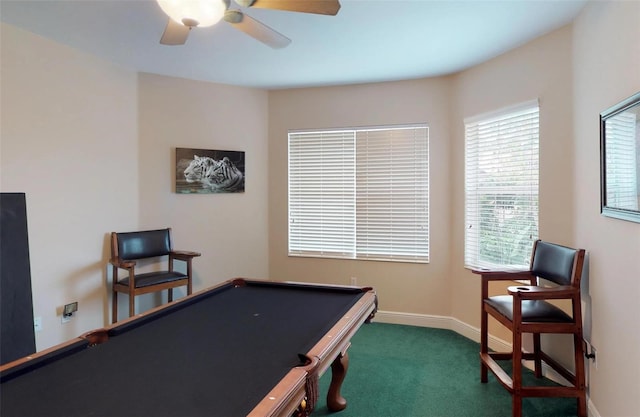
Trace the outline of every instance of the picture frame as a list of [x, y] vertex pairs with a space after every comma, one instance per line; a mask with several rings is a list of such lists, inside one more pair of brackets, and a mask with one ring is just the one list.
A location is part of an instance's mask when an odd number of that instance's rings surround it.
[[214, 150], [190, 148], [176, 148], [175, 171], [175, 192], [179, 194], [207, 194], [230, 193], [243, 193], [245, 189], [245, 152], [241, 151]]
[[632, 96], [603, 111], [600, 115], [600, 162], [601, 184], [601, 214], [610, 217], [640, 223], [640, 91]]

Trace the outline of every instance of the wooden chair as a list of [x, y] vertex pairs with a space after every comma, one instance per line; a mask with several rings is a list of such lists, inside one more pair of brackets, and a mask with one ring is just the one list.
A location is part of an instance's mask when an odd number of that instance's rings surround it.
[[[117, 309], [118, 305], [117, 298], [118, 292], [129, 294], [129, 316], [133, 316], [135, 312], [135, 299], [137, 295], [160, 291], [168, 289], [168, 302], [173, 301], [173, 288], [187, 285], [187, 294], [192, 294], [192, 259], [202, 254], [188, 251], [173, 251], [171, 237], [171, 228], [166, 229], [121, 233], [111, 232], [111, 256], [110, 263], [113, 265], [112, 322], [116, 322], [118, 318]], [[136, 274], [136, 260], [163, 257], [167, 257], [167, 270]], [[186, 265], [186, 274], [174, 270], [174, 260], [184, 261]], [[118, 278], [120, 268], [129, 272], [125, 278]]]
[[[481, 383], [487, 383], [489, 369], [512, 396], [512, 416], [518, 417], [522, 416], [522, 397], [576, 397], [578, 416], [587, 417], [585, 385], [584, 348], [581, 307], [580, 285], [585, 253], [583, 249], [578, 250], [538, 240], [533, 247], [530, 270], [522, 272], [474, 271], [482, 276], [481, 341], [480, 353], [481, 365]], [[541, 350], [541, 333], [561, 333], [573, 335], [574, 374]], [[569, 382], [572, 386], [522, 386], [522, 360], [534, 360], [535, 377], [541, 378], [543, 361]], [[488, 318], [489, 314], [512, 332], [512, 352], [490, 352], [488, 346]], [[508, 287], [508, 295], [489, 296], [489, 281], [524, 280], [531, 285], [516, 285]], [[533, 352], [523, 352], [522, 333], [533, 333]], [[546, 300], [571, 300], [571, 315]], [[511, 376], [497, 363], [501, 360], [509, 360], [513, 364]]]

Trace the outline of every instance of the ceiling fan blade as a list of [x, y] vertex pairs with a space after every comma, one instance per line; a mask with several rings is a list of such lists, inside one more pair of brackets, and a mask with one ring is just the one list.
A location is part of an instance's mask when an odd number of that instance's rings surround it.
[[172, 19], [169, 18], [167, 25], [161, 38], [160, 43], [166, 45], [183, 45], [186, 41], [190, 31], [190, 27], [184, 25], [176, 22]]
[[283, 10], [297, 12], [330, 15], [336, 15], [340, 8], [339, 0], [236, 0], [237, 3], [244, 7], [250, 7], [270, 9]]
[[227, 10], [223, 19], [237, 29], [275, 49], [283, 48], [290, 44], [291, 40], [273, 29], [243, 13], [238, 10]]

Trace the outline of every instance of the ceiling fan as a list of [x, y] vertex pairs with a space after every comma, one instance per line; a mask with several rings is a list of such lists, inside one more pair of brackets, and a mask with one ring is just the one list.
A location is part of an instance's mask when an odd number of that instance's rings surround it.
[[[257, 20], [252, 18], [239, 9], [230, 9], [231, 0], [157, 0], [160, 7], [169, 17], [168, 23], [159, 43], [166, 45], [183, 45], [186, 41], [190, 30], [196, 27], [206, 27], [223, 20], [239, 30], [271, 47], [276, 49], [286, 47], [292, 40]], [[234, 0], [238, 5], [246, 8], [250, 7], [327, 15], [336, 15], [340, 8], [339, 0]]]

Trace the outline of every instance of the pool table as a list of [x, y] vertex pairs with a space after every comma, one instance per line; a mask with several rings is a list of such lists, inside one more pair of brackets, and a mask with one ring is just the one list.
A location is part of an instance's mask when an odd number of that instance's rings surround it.
[[232, 280], [98, 330], [91, 331], [65, 343], [1, 366], [0, 413], [3, 417], [52, 416], [155, 416], [206, 416], [211, 417], [308, 415], [317, 403], [318, 378], [331, 366], [332, 379], [327, 398], [327, 406], [334, 411], [343, 409], [347, 405], [340, 392], [348, 363], [347, 349], [354, 333], [375, 314], [377, 302], [375, 292], [370, 288], [239, 279]]

